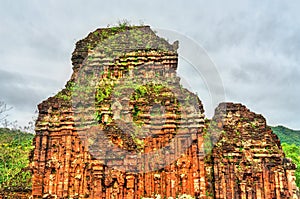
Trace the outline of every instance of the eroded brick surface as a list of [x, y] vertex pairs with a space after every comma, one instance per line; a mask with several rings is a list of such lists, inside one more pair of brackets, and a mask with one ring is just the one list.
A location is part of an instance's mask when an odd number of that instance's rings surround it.
[[213, 174], [214, 180], [215, 198], [290, 198], [297, 198], [296, 194], [297, 190], [294, 179], [293, 174], [295, 167], [289, 160], [285, 158], [278, 138], [266, 124], [266, 121], [262, 115], [258, 115], [250, 111], [244, 106], [240, 104], [224, 103], [217, 108], [211, 124], [211, 131], [214, 136], [219, 134], [219, 140], [214, 146], [211, 160], [213, 164]]

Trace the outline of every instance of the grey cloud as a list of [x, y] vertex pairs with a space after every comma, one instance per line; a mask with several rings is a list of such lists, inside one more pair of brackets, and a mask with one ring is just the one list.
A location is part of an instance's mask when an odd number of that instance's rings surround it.
[[28, 75], [26, 76], [17, 73], [7, 72], [9, 71], [0, 70], [0, 85], [1, 100], [4, 101], [15, 108], [21, 111], [29, 111], [33, 109], [41, 100], [49, 95], [49, 90], [53, 90], [53, 86], [57, 85], [58, 83], [52, 80]]

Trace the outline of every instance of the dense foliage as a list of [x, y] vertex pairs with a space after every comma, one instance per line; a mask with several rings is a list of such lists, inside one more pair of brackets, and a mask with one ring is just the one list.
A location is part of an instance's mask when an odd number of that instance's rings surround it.
[[286, 157], [291, 158], [293, 161], [297, 166], [296, 172], [295, 173], [296, 179], [296, 183], [299, 188], [300, 186], [300, 146], [296, 146], [295, 144], [290, 145], [286, 143], [282, 143], [282, 147], [285, 153]]
[[31, 173], [28, 168], [29, 162], [29, 155], [32, 148], [32, 142], [34, 135], [29, 133], [25, 133], [18, 130], [12, 130], [5, 128], [0, 128], [0, 192], [5, 190], [16, 191], [25, 191], [31, 189]]
[[299, 188], [300, 186], [300, 131], [296, 131], [285, 127], [283, 126], [277, 126], [275, 127], [271, 127], [273, 131], [279, 138], [281, 142], [282, 147], [286, 156], [287, 157], [292, 159], [293, 161], [297, 166], [296, 173], [295, 171], [296, 179], [296, 183]]

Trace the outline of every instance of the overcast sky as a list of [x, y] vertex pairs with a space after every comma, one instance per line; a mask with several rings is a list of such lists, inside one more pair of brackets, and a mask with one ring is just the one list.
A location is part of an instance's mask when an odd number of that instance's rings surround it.
[[[75, 46], [75, 42], [83, 38], [90, 32], [100, 27], [105, 27], [109, 24], [116, 24], [119, 20], [126, 19], [135, 24], [143, 23], [155, 28], [170, 30], [186, 36], [203, 48], [214, 64], [222, 80], [225, 91], [226, 101], [241, 102], [253, 111], [263, 114], [267, 119], [268, 124], [273, 125], [281, 124], [294, 129], [300, 129], [300, 105], [300, 44], [300, 1], [281, 1], [277, 0], [269, 1], [241, 0], [231, 1], [153, 0], [149, 1], [135, 0], [109, 0], [105, 1], [97, 0], [42, 1], [38, 0], [24, 1], [1, 0], [0, 7], [0, 100], [4, 101], [14, 109], [9, 112], [11, 120], [18, 120], [21, 125], [25, 125], [33, 117], [37, 104], [58, 92], [65, 84], [72, 72], [70, 58]], [[184, 79], [192, 79], [193, 71], [183, 71], [179, 64], [179, 70]], [[201, 88], [193, 85], [193, 91], [197, 91], [205, 106], [210, 103], [202, 99], [201, 95], [205, 96]], [[207, 115], [211, 115], [212, 110], [207, 110]]]

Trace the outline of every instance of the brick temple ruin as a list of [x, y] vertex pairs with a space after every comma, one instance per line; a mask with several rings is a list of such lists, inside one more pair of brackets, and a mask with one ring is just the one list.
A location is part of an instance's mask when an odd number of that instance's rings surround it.
[[122, 26], [96, 30], [78, 42], [72, 56], [73, 74], [62, 91], [38, 105], [39, 115], [36, 124], [35, 148], [32, 165], [33, 175], [32, 198], [107, 198], [111, 199], [170, 198], [214, 198], [218, 199], [247, 198], [267, 199], [298, 198], [298, 190], [295, 183], [295, 165], [285, 157], [278, 138], [267, 125], [263, 116], [253, 113], [241, 104], [222, 103], [216, 108], [214, 117], [210, 120], [205, 119], [203, 107], [198, 97], [180, 85], [180, 79], [176, 73], [178, 58], [177, 50], [178, 46], [177, 42], [171, 45], [165, 40], [159, 37], [147, 26]]

